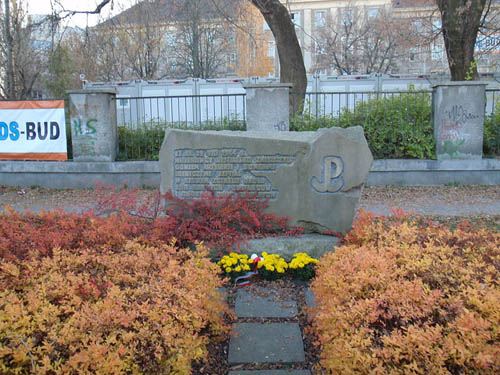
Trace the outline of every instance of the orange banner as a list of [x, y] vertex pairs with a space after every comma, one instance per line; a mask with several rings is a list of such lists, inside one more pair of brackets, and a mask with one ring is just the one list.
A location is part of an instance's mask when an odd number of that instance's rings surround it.
[[38, 100], [34, 101], [3, 101], [5, 102], [0, 101], [0, 109], [49, 109], [64, 108], [64, 100]]
[[0, 160], [31, 160], [52, 161], [67, 161], [67, 153], [0, 153]]

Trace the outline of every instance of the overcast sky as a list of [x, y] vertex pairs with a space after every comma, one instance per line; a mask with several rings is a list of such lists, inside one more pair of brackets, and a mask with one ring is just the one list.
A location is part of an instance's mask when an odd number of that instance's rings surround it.
[[[68, 25], [84, 27], [87, 25], [92, 26], [99, 22], [99, 17], [107, 17], [110, 15], [114, 15], [129, 7], [137, 1], [135, 0], [113, 0], [113, 10], [111, 7], [111, 3], [106, 5], [101, 12], [101, 15], [75, 15], [68, 21]], [[101, 2], [100, 0], [57, 0], [66, 10], [85, 10], [83, 11], [95, 10], [97, 4]], [[56, 4], [55, 0], [26, 0], [28, 7], [28, 13], [33, 14], [51, 14], [51, 2]], [[61, 8], [59, 6], [55, 5], [57, 10]]]

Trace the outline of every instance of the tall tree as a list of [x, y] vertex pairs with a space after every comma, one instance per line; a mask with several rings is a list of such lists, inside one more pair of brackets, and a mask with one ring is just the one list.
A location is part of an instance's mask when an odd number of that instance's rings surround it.
[[325, 23], [322, 27], [318, 27], [312, 48], [316, 56], [315, 68], [323, 70], [333, 68], [338, 74], [373, 73], [386, 73], [396, 68], [400, 58], [407, 55], [407, 51], [415, 37], [412, 31], [411, 22], [405, 19], [395, 19], [391, 11], [384, 8], [376, 8], [374, 13], [365, 13], [363, 7], [356, 6], [352, 1], [348, 6], [342, 9], [339, 15], [327, 17]]
[[453, 81], [458, 81], [465, 80], [468, 74], [477, 79], [477, 66], [473, 64], [474, 58], [474, 50], [478, 33], [486, 6], [490, 8], [492, 0], [436, 0], [437, 5], [441, 15], [442, 25], [442, 32], [446, 49], [451, 76]]
[[[144, 2], [139, 5], [141, 6], [134, 9], [133, 23], [127, 23], [122, 20], [118, 22], [112, 21], [110, 26], [104, 26], [104, 28], [109, 27], [108, 33], [110, 32], [115, 35], [113, 41], [116, 46], [116, 54], [122, 52], [132, 71], [133, 78], [149, 79], [160, 79], [166, 76], [168, 71], [166, 64], [168, 53], [166, 39], [166, 28], [164, 23], [155, 25], [154, 4]], [[113, 61], [107, 62], [113, 64]]]
[[[282, 83], [293, 83], [293, 91], [297, 94], [298, 100], [295, 104], [296, 110], [301, 111], [302, 110], [307, 84], [307, 79], [302, 52], [295, 31], [295, 27], [291, 19], [290, 14], [285, 6], [278, 0], [249, 0], [261, 13], [269, 26], [272, 32], [276, 42], [280, 64], [280, 79]], [[72, 15], [80, 13], [98, 13], [112, 0], [102, 0], [93, 11], [66, 11], [68, 15]], [[217, 0], [211, 0], [212, 3], [217, 4]]]
[[11, 32], [10, 19], [11, 8], [10, 10], [9, 0], [4, 0], [4, 38], [5, 44], [4, 44], [6, 59], [6, 86], [5, 95], [7, 99], [13, 99], [15, 95], [14, 90], [14, 76], [13, 55], [14, 45], [12, 36]]
[[14, 1], [4, 0], [0, 25], [1, 29], [0, 38], [0, 66], [6, 67], [2, 72], [3, 77], [0, 81], [0, 96], [7, 99], [25, 99], [31, 97], [35, 86], [40, 79], [47, 66], [48, 55], [53, 45], [53, 39], [50, 34], [54, 32], [52, 24], [56, 21], [50, 17], [44, 17], [36, 19], [27, 15], [22, 1]]
[[233, 19], [237, 12], [237, 5], [234, 1], [220, 0], [177, 0], [173, 2], [175, 9], [175, 36], [177, 48], [172, 51], [180, 68], [184, 70], [184, 74], [199, 78], [208, 78], [216, 76], [226, 71], [228, 61], [227, 57], [234, 53], [236, 49], [234, 45], [234, 30], [230, 23], [226, 22], [218, 9], [222, 9], [224, 13]]
[[280, 67], [280, 81], [283, 83], [292, 83], [294, 92], [297, 100], [291, 97], [291, 102], [294, 106], [296, 111], [302, 111], [305, 94], [307, 86], [307, 78], [302, 51], [297, 38], [295, 30], [295, 26], [287, 9], [279, 0], [251, 0], [252, 4], [260, 11], [271, 30], [275, 39], [278, 51]]
[[264, 28], [264, 20], [260, 12], [253, 5], [249, 3], [242, 3], [241, 13], [238, 19], [236, 31], [237, 59], [234, 63], [236, 67], [236, 72], [239, 77], [244, 77], [259, 76], [264, 77], [274, 72], [274, 65], [271, 57], [271, 51], [274, 55], [275, 46], [274, 39], [270, 36], [270, 32]]
[[71, 80], [74, 72], [68, 48], [61, 45], [53, 49], [49, 55], [48, 66], [48, 72], [47, 77], [45, 80], [45, 84], [52, 97], [56, 98], [60, 98], [64, 97], [65, 93], [71, 86]]

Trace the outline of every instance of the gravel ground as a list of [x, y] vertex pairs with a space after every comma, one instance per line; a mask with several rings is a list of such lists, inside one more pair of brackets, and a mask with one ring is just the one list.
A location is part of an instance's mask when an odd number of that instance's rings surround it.
[[444, 186], [422, 187], [366, 187], [360, 205], [362, 209], [379, 214], [390, 214], [390, 207], [398, 208], [424, 216], [454, 216], [467, 217], [500, 215], [500, 185], [492, 186]]
[[[371, 211], [377, 214], [390, 214], [392, 207], [401, 209], [405, 211], [425, 216], [475, 217], [482, 216], [500, 216], [500, 185], [493, 186], [447, 186], [425, 187], [366, 187], [360, 203], [360, 208], [367, 211]], [[27, 188], [22, 189], [0, 186], [0, 208], [8, 205], [19, 211], [27, 209], [33, 212], [38, 212], [43, 209], [62, 209], [68, 212], [77, 212], [94, 207], [95, 203], [96, 192], [91, 189], [82, 190], [60, 189]], [[140, 190], [140, 194], [154, 194], [153, 190]]]

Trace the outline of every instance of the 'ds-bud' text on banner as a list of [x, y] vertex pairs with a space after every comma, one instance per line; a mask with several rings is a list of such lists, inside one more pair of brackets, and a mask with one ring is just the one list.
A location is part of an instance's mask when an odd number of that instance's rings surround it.
[[39, 160], [62, 161], [67, 160], [67, 147], [64, 100], [39, 100], [35, 101], [8, 101], [0, 102], [0, 159], [7, 160]]

